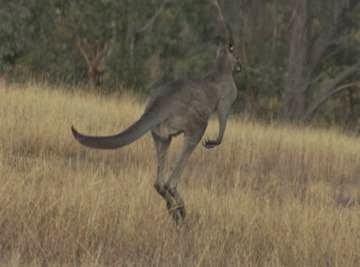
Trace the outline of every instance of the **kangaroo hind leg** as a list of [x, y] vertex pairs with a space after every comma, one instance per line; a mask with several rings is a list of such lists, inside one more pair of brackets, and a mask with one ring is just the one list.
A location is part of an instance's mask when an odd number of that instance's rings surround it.
[[167, 185], [168, 191], [175, 200], [176, 202], [176, 206], [172, 208], [175, 209], [171, 213], [174, 219], [178, 224], [183, 222], [186, 215], [184, 202], [177, 190], [177, 186], [178, 182], [189, 159], [193, 151], [197, 145], [200, 141], [206, 128], [206, 124], [204, 127], [199, 128], [195, 131], [190, 133], [184, 133], [184, 139], [183, 148], [181, 153], [173, 168], [173, 170], [168, 180]]
[[154, 132], [152, 132], [152, 136], [153, 138], [156, 151], [157, 159], [157, 171], [156, 180], [154, 186], [156, 190], [160, 195], [166, 202], [167, 207], [169, 211], [172, 207], [176, 206], [175, 200], [173, 198], [169, 192], [166, 186], [167, 179], [164, 173], [165, 169], [166, 159], [169, 148], [171, 141], [171, 137], [167, 138], [163, 138], [158, 135]]

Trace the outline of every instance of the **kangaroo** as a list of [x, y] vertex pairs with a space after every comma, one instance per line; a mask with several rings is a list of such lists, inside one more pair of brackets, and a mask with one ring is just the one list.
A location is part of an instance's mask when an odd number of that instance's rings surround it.
[[[228, 117], [231, 107], [237, 96], [237, 89], [233, 77], [233, 72], [239, 72], [241, 68], [240, 62], [234, 54], [234, 47], [230, 30], [228, 38], [224, 38], [218, 48], [215, 62], [209, 72], [203, 79], [195, 80], [178, 80], [160, 84], [157, 92], [150, 97], [143, 114], [137, 121], [128, 128], [118, 134], [110, 136], [90, 136], [79, 133], [72, 125], [72, 133], [76, 140], [87, 147], [102, 149], [115, 149], [130, 144], [150, 131], [155, 145], [157, 160], [157, 173], [154, 188], [166, 202], [167, 208], [176, 223], [181, 224], [184, 220], [186, 215], [184, 202], [177, 190], [178, 181], [193, 151], [200, 141], [204, 134], [211, 114], [216, 111], [219, 123], [218, 138], [204, 141], [203, 146], [208, 149], [216, 147], [222, 143]], [[183, 146], [180, 156], [174, 165], [171, 174], [166, 176], [164, 172], [166, 157], [172, 138], [183, 133]]]

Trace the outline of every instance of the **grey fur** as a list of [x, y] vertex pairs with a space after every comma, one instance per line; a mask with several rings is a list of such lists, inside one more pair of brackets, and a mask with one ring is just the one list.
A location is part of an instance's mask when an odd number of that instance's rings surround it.
[[[154, 140], [157, 156], [158, 165], [155, 186], [157, 191], [166, 201], [168, 210], [178, 224], [184, 220], [185, 214], [184, 203], [176, 189], [178, 181], [192, 152], [200, 141], [206, 129], [210, 115], [216, 111], [219, 122], [219, 132], [217, 138], [213, 140], [207, 140], [202, 144], [207, 148], [212, 148], [221, 144], [231, 106], [237, 97], [237, 89], [232, 75], [234, 70], [239, 72], [239, 63], [232, 53], [233, 48], [221, 45], [218, 49], [216, 61], [212, 69], [204, 79], [198, 80], [177, 80], [160, 85], [158, 92], [151, 97], [141, 118], [127, 129], [119, 134], [111, 136], [89, 136], [81, 134], [72, 126], [72, 131], [75, 139], [84, 145], [92, 148], [111, 149], [118, 148], [131, 143], [150, 131]], [[172, 138], [180, 133], [184, 134], [184, 143], [182, 152], [169, 177], [164, 175], [164, 169], [167, 152]]]
[[[177, 223], [182, 223], [185, 217], [185, 208], [184, 203], [176, 188], [180, 177], [189, 159], [192, 152], [200, 141], [206, 129], [210, 115], [216, 111], [219, 122], [219, 130], [217, 138], [213, 140], [207, 140], [202, 144], [209, 149], [221, 144], [224, 134], [227, 120], [231, 107], [237, 96], [237, 89], [233, 77], [233, 71], [240, 71], [240, 63], [234, 55], [233, 41], [229, 31], [229, 36], [223, 39], [217, 51], [217, 57], [212, 69], [204, 79], [196, 80], [178, 80], [160, 84], [157, 92], [151, 97], [141, 118], [123, 132], [112, 136], [89, 136], [81, 134], [73, 127], [71, 128], [75, 139], [84, 145], [93, 148], [112, 149], [121, 147], [131, 143], [150, 131], [154, 141], [157, 157], [157, 175], [154, 189], [165, 199], [169, 212]], [[184, 142], [182, 151], [169, 176], [164, 175], [165, 162], [172, 137], [183, 133]], [[213, 4], [218, 9], [220, 23], [225, 31], [225, 25], [218, 2], [214, 0]]]

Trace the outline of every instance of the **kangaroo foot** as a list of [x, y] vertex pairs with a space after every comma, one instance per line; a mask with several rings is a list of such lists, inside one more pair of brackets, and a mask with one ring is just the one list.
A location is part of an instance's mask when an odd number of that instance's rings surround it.
[[177, 188], [169, 188], [168, 191], [175, 200], [176, 202], [176, 207], [173, 207], [179, 212], [180, 216], [184, 219], [186, 215], [185, 206], [184, 202], [180, 195], [176, 189]]
[[172, 208], [168, 209], [169, 212], [176, 224], [179, 225], [183, 224], [185, 217], [185, 208], [182, 206], [173, 206]]

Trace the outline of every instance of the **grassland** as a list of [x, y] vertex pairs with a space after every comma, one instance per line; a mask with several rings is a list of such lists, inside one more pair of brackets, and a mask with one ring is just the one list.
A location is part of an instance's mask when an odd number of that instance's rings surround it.
[[[208, 150], [200, 146], [195, 151], [179, 185], [179, 190], [185, 198], [188, 214], [185, 225], [177, 228], [168, 215], [164, 204], [153, 188], [155, 169], [153, 145], [149, 135], [123, 149], [112, 151], [91, 150], [82, 147], [71, 138], [70, 125], [74, 123], [80, 131], [96, 134], [110, 134], [126, 127], [141, 114], [144, 104], [135, 97], [128, 95], [106, 97], [82, 93], [66, 93], [60, 88], [48, 88], [44, 85], [30, 85], [20, 87], [0, 87], [0, 266], [340, 266], [360, 266], [360, 139], [338, 131], [259, 124], [243, 118], [233, 118], [229, 123], [224, 142], [219, 148]], [[206, 135], [216, 135], [216, 124], [212, 122]], [[172, 148], [173, 158], [180, 144], [178, 139]]]

